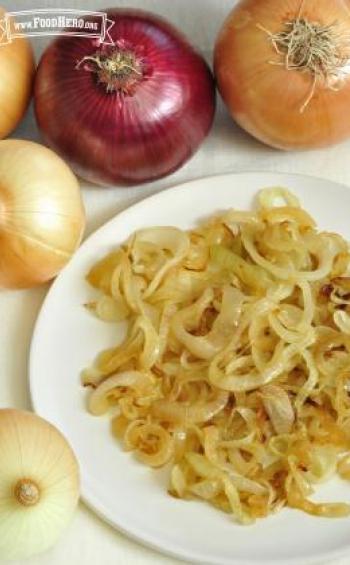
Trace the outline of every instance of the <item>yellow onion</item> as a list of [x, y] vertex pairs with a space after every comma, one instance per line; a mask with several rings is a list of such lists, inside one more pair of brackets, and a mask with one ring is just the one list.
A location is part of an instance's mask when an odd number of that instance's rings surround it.
[[2, 408], [0, 412], [0, 459], [1, 463], [0, 480], [0, 559], [22, 559], [44, 551], [54, 544], [68, 524], [77, 505], [79, 494], [79, 474], [78, 463], [72, 450], [63, 436], [56, 428], [41, 418], [29, 412]]
[[[31, 46], [29, 42], [26, 38], [17, 38], [6, 44], [0, 44], [0, 74], [1, 78], [0, 85], [0, 138], [3, 138], [13, 131], [23, 116], [28, 106], [31, 97], [35, 66], [33, 54]], [[5, 11], [0, 7], [0, 20], [4, 19]], [[10, 20], [11, 29], [13, 29], [13, 22]]]
[[48, 148], [32, 142], [21, 140], [2, 140], [0, 147], [0, 288], [24, 288], [43, 283], [55, 277], [68, 261], [80, 243], [85, 225], [85, 216], [78, 181], [64, 161]]
[[350, 49], [349, 37], [350, 29], [350, 3], [343, 0], [242, 0], [231, 12], [217, 40], [215, 51], [215, 71], [219, 89], [234, 119], [246, 130], [260, 140], [270, 145], [284, 149], [320, 147], [339, 142], [350, 136], [350, 88], [349, 71]]

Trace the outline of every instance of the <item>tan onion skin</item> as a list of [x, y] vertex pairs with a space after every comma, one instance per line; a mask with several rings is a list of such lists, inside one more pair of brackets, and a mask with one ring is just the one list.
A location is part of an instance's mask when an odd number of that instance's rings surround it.
[[0, 288], [8, 288], [15, 289], [32, 287], [50, 280], [65, 266], [80, 243], [85, 225], [85, 214], [77, 179], [63, 160], [48, 148], [33, 142], [12, 139], [0, 141]]
[[[287, 70], [284, 66], [272, 65], [268, 61], [281, 61], [282, 57], [276, 53], [266, 33], [256, 27], [258, 23], [273, 33], [277, 33], [283, 30], [283, 23], [295, 19], [301, 8], [301, 0], [243, 0], [233, 10], [227, 19], [218, 37], [215, 49], [214, 66], [219, 90], [232, 116], [242, 128], [264, 143], [284, 150], [316, 148], [338, 143], [350, 136], [350, 78], [345, 80], [338, 91], [327, 89], [320, 85], [316, 86], [315, 94], [303, 113], [300, 110], [310, 91], [312, 84], [312, 75], [295, 70]], [[350, 35], [350, 3], [346, 0], [306, 0], [301, 15], [308, 20], [326, 25], [337, 23], [339, 32]]]
[[[16, 127], [22, 118], [28, 106], [32, 92], [33, 81], [35, 70], [35, 64], [31, 44], [27, 38], [13, 39], [9, 44], [0, 44], [0, 139], [2, 139], [11, 133]], [[0, 21], [4, 16], [5, 10], [0, 7]]]

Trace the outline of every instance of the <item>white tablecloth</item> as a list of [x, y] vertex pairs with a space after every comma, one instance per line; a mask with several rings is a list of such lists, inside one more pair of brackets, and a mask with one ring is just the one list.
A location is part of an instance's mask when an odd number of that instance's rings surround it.
[[[334, 148], [316, 151], [283, 153], [261, 145], [234, 125], [223, 106], [219, 102], [215, 125], [208, 139], [194, 158], [183, 168], [172, 176], [147, 186], [132, 188], [104, 189], [83, 185], [83, 193], [88, 218], [87, 235], [123, 209], [157, 191], [199, 177], [235, 171], [275, 171], [303, 173], [324, 177], [350, 185], [350, 141]], [[48, 553], [27, 561], [28, 565], [107, 565], [126, 564], [139, 565], [174, 564], [179, 562], [149, 550], [128, 539], [105, 524], [82, 504], [72, 524], [58, 545]], [[33, 326], [48, 287], [44, 287], [33, 290], [20, 292], [0, 291], [0, 407], [28, 408], [27, 359]], [[37, 8], [62, 7], [96, 10], [115, 5], [135, 6], [155, 11], [179, 26], [210, 59], [215, 36], [235, 0], [40, 0], [2, 0], [1, 4], [9, 11]], [[31, 110], [13, 136], [17, 138], [40, 139]], [[35, 38], [33, 42], [38, 58], [47, 43], [47, 39]], [[350, 556], [328, 565], [347, 565], [350, 560]]]

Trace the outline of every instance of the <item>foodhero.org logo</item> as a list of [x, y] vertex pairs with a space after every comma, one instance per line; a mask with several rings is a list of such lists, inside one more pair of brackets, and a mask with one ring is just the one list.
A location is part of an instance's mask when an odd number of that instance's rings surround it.
[[93, 12], [84, 10], [62, 9], [41, 9], [39, 10], [29, 10], [14, 12], [7, 12], [0, 21], [0, 45], [10, 43], [13, 39], [22, 37], [51, 36], [65, 35], [72, 36], [88, 37], [98, 40], [102, 43], [109, 44], [114, 44], [109, 34], [114, 22], [108, 19], [106, 13], [100, 12]]

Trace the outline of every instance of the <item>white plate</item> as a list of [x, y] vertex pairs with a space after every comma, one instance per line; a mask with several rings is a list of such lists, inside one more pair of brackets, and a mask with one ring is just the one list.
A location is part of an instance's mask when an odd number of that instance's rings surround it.
[[[297, 511], [287, 509], [250, 527], [235, 525], [229, 516], [199, 502], [188, 502], [175, 499], [166, 494], [166, 472], [151, 470], [138, 463], [132, 455], [123, 452], [110, 433], [109, 418], [94, 418], [85, 411], [85, 392], [80, 385], [80, 370], [91, 363], [99, 351], [115, 344], [119, 329], [95, 319], [81, 305], [92, 297], [92, 291], [83, 278], [91, 265], [124, 240], [136, 229], [154, 225], [175, 225], [185, 228], [191, 227], [199, 218], [230, 207], [250, 209], [257, 190], [265, 186], [286, 186], [299, 196], [305, 208], [313, 214], [322, 228], [337, 231], [350, 239], [350, 189], [324, 180], [298, 175], [259, 173], [244, 173], [198, 180], [160, 193], [137, 204], [116, 217], [100, 229], [85, 242], [52, 286], [39, 316], [32, 343], [30, 361], [30, 386], [33, 405], [36, 411], [59, 427], [71, 443], [79, 459], [82, 473], [82, 493], [84, 501], [109, 523], [141, 542], [165, 552], [193, 562], [221, 564], [303, 564], [338, 556], [350, 550], [350, 519], [324, 519], [312, 517]], [[317, 498], [350, 500], [350, 486], [333, 481], [322, 488]]]

